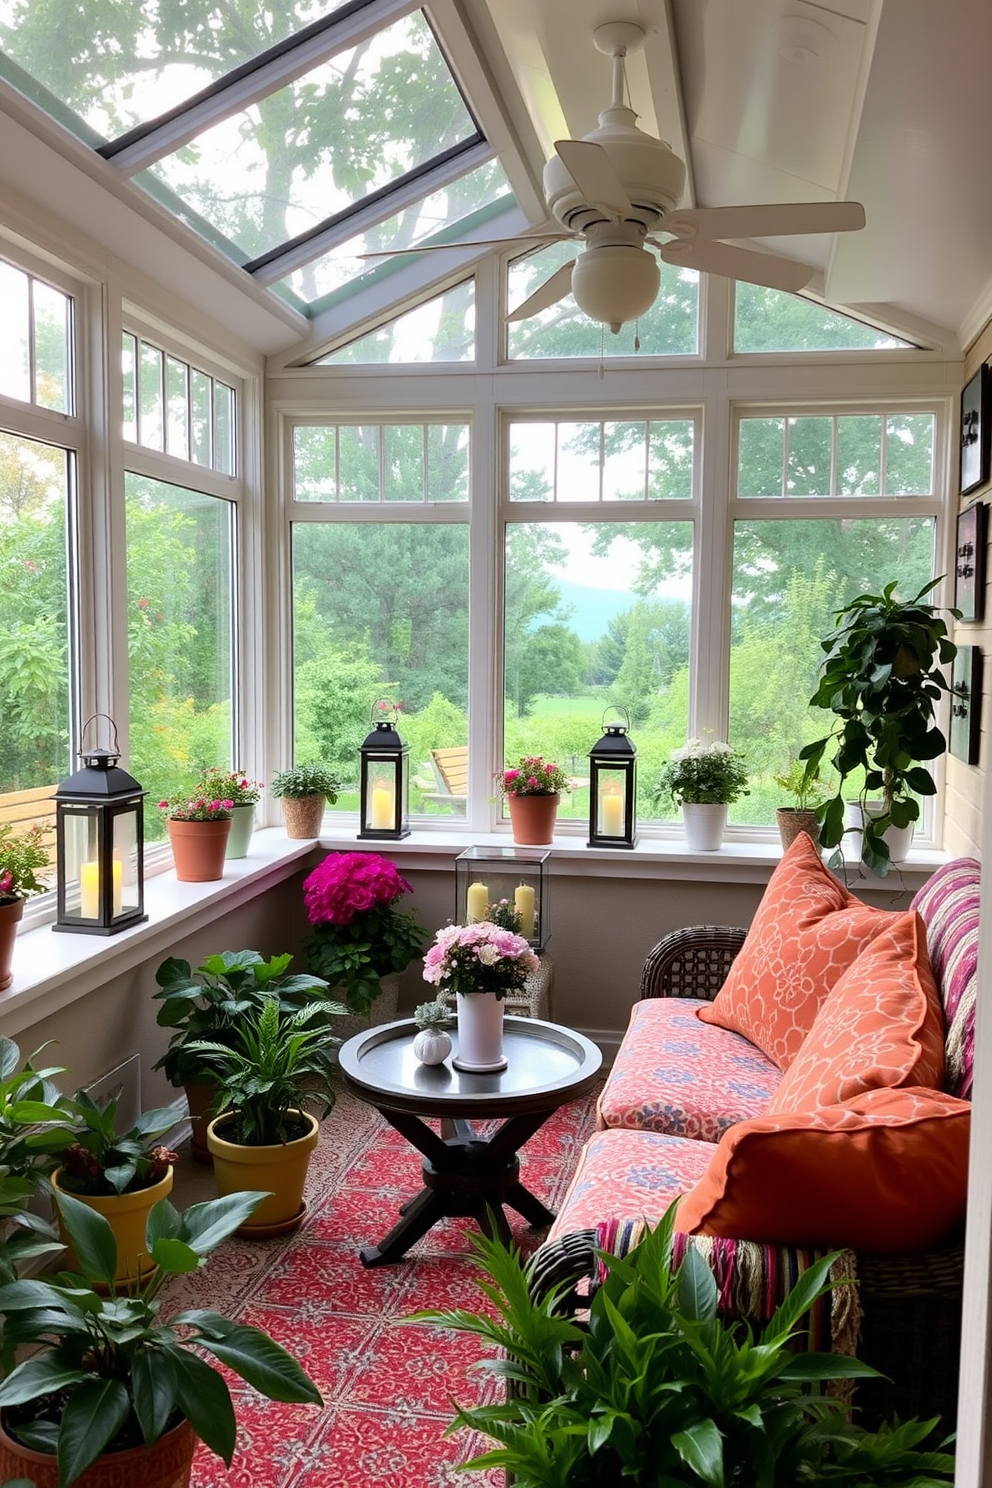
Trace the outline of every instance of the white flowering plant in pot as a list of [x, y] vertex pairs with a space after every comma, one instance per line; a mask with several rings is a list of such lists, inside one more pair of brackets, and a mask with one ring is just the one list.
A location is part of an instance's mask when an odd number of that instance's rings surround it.
[[656, 803], [667, 795], [678, 805], [692, 804], [727, 805], [748, 794], [748, 772], [745, 760], [730, 744], [722, 741], [707, 742], [695, 737], [689, 739], [684, 747], [672, 751], [669, 760], [663, 768], [653, 798]]

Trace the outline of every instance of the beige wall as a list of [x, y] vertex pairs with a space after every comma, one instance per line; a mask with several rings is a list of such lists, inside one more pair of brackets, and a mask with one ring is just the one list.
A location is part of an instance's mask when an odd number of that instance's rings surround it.
[[[985, 795], [985, 781], [992, 730], [992, 643], [992, 598], [989, 594], [989, 576], [992, 566], [987, 560], [984, 618], [980, 621], [953, 625], [952, 636], [958, 646], [979, 646], [983, 654], [985, 669], [982, 704], [981, 745], [978, 765], [970, 766], [948, 753], [946, 765], [946, 808], [944, 846], [953, 855], [981, 856], [982, 803]], [[992, 362], [992, 321], [983, 330], [967, 353], [963, 374], [963, 386], [983, 363]], [[992, 497], [992, 482], [969, 493], [958, 502], [958, 512], [978, 501], [988, 503]]]

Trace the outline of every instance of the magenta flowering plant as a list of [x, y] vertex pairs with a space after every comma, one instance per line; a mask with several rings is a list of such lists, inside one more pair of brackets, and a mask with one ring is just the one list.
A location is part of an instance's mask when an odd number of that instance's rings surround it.
[[194, 789], [196, 794], [212, 800], [217, 799], [227, 800], [232, 805], [247, 805], [259, 802], [264, 782], [251, 780], [241, 770], [228, 770], [215, 766], [207, 769], [198, 776]]
[[165, 814], [168, 820], [192, 822], [222, 820], [231, 818], [233, 802], [231, 798], [210, 798], [206, 796], [196, 796], [188, 797], [184, 795], [163, 800], [158, 803], [159, 807]]
[[396, 904], [413, 888], [389, 859], [375, 853], [330, 853], [304, 881], [303, 890], [307, 916], [314, 929], [306, 948], [310, 972], [328, 982], [356, 1013], [367, 1013], [381, 990], [380, 977], [403, 971], [421, 953], [426, 933], [410, 911], [399, 911]]
[[424, 958], [424, 979], [446, 993], [494, 993], [501, 1000], [510, 992], [522, 989], [529, 975], [538, 969], [538, 959], [525, 938], [489, 921], [478, 921], [465, 926], [453, 925], [444, 927], [436, 933], [435, 941]]
[[31, 894], [44, 892], [48, 886], [38, 878], [38, 872], [50, 866], [51, 856], [44, 842], [44, 828], [38, 823], [19, 831], [9, 823], [0, 823], [0, 904], [7, 905], [26, 898]]
[[542, 755], [521, 756], [516, 765], [505, 769], [497, 774], [497, 783], [502, 794], [506, 796], [537, 795], [547, 795], [568, 792], [571, 788], [570, 780], [564, 769], [556, 763], [544, 760]]

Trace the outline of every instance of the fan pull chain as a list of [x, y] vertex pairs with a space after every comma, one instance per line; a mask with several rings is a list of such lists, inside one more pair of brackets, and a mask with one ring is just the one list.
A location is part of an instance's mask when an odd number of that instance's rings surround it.
[[639, 320], [635, 320], [635, 324], [633, 348], [635, 353], [640, 351], [641, 347], [641, 343], [639, 335]]
[[601, 340], [600, 355], [598, 371], [598, 379], [603, 381], [604, 377], [605, 337], [605, 326], [603, 322], [600, 322], [601, 332]]

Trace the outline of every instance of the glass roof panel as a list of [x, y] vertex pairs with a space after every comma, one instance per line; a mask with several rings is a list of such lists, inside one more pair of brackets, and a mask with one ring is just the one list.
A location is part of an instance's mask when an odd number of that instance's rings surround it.
[[161, 199], [163, 185], [251, 259], [306, 231], [442, 151], [476, 134], [476, 129], [426, 22], [417, 12], [383, 30], [375, 38], [318, 66], [295, 82], [197, 135], [190, 143], [135, 177]]
[[149, 5], [132, 0], [111, 4], [67, 4], [65, 0], [0, 0], [0, 48], [88, 127], [74, 130], [88, 139], [91, 130], [107, 142], [185, 102], [209, 84], [309, 25], [339, 10], [348, 0], [274, 0], [262, 7], [247, 0], [227, 6], [219, 0], [184, 0], [178, 4]]
[[342, 243], [326, 254], [277, 282], [307, 303], [321, 299], [346, 286], [353, 292], [372, 279], [397, 271], [407, 260], [402, 256], [386, 260], [375, 268], [358, 255], [414, 246], [445, 228], [452, 228], [451, 237], [468, 228], [464, 218], [501, 200], [507, 206], [511, 203], [510, 188], [502, 169], [496, 161], [492, 161], [459, 178], [444, 189], [431, 194], [408, 208]]

